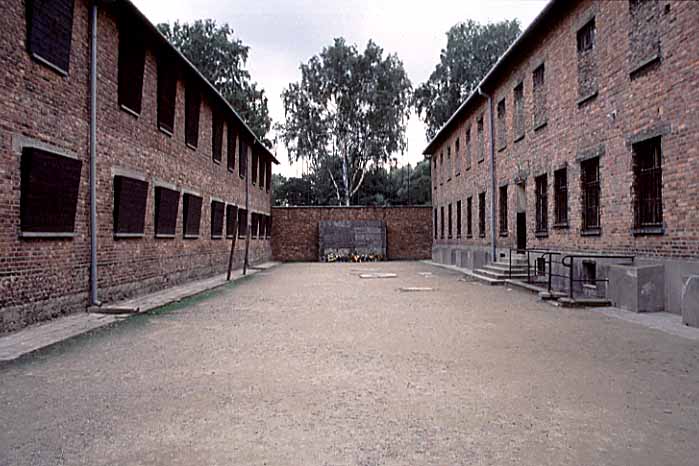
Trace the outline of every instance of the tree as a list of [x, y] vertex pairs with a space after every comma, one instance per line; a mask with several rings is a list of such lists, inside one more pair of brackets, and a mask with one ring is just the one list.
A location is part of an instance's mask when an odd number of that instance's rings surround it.
[[193, 24], [176, 22], [171, 25], [167, 23], [161, 23], [157, 27], [173, 45], [179, 49], [218, 90], [223, 96], [238, 112], [255, 134], [270, 148], [272, 144], [266, 137], [271, 128], [271, 119], [269, 115], [268, 100], [262, 89], [258, 89], [257, 83], [251, 81], [250, 74], [245, 68], [250, 49], [239, 39], [234, 37], [233, 31], [227, 23], [219, 27], [214, 20], [196, 20]]
[[311, 172], [326, 171], [332, 182], [337, 202], [349, 206], [352, 197], [362, 185], [369, 165], [387, 161], [391, 155], [406, 148], [405, 128], [409, 113], [411, 85], [402, 63], [394, 53], [384, 57], [382, 49], [372, 41], [368, 43], [364, 52], [360, 54], [355, 45], [347, 45], [344, 39], [338, 37], [333, 44], [300, 66], [301, 80], [291, 84], [282, 93], [286, 119], [278, 128], [281, 137], [287, 148], [292, 163], [301, 159], [309, 160]]
[[417, 112], [426, 125], [426, 137], [431, 139], [465, 99], [476, 87], [480, 81], [521, 32], [519, 21], [515, 19], [483, 25], [471, 20], [454, 25], [447, 33], [447, 47], [441, 51], [440, 60], [428, 80], [416, 89], [413, 98], [413, 104]]

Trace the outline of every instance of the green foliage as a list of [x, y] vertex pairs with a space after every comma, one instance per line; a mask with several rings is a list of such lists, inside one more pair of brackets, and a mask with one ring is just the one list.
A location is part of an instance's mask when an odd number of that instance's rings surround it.
[[269, 115], [268, 100], [262, 89], [258, 89], [257, 83], [251, 81], [250, 74], [245, 68], [250, 48], [234, 37], [233, 31], [227, 23], [219, 27], [214, 20], [208, 19], [187, 23], [175, 22], [171, 25], [167, 23], [161, 23], [157, 27], [173, 45], [179, 49], [219, 91], [223, 96], [236, 110], [260, 139], [270, 148], [271, 142], [266, 137], [271, 128], [271, 119]]
[[277, 127], [292, 161], [307, 160], [312, 173], [318, 178], [320, 171], [325, 172], [330, 179], [337, 201], [348, 206], [352, 197], [362, 184], [369, 164], [379, 165], [387, 161], [392, 154], [404, 150], [406, 144], [405, 131], [411, 95], [411, 85], [402, 63], [396, 55], [383, 56], [383, 50], [370, 40], [364, 52], [360, 54], [355, 45], [348, 45], [340, 37], [301, 67], [301, 81], [290, 84], [282, 93], [286, 117], [285, 122]]
[[480, 81], [522, 31], [517, 19], [482, 25], [471, 20], [454, 25], [447, 33], [447, 49], [442, 49], [439, 62], [427, 81], [419, 86], [414, 93], [413, 104], [417, 112], [426, 125], [426, 136], [431, 140], [441, 127], [475, 88]]

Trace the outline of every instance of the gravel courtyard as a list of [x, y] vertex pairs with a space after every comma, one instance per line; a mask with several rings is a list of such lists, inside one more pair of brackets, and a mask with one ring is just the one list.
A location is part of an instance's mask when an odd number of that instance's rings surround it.
[[[85, 335], [0, 367], [0, 465], [361, 465], [696, 465], [699, 457], [699, 344], [587, 310], [560, 309], [539, 301], [531, 294], [464, 281], [461, 275], [420, 263], [371, 264], [286, 264], [219, 291]], [[362, 279], [357, 273], [376, 271], [395, 273], [396, 278]], [[400, 287], [418, 287], [435, 289], [405, 292]]]

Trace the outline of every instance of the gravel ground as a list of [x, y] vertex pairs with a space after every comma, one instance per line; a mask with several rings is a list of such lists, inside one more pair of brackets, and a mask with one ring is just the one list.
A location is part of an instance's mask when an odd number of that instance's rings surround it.
[[[287, 264], [217, 292], [80, 337], [0, 367], [0, 465], [350, 465], [367, 466], [390, 465], [697, 465], [699, 456], [699, 344], [585, 310], [560, 309], [538, 301], [530, 294], [463, 281], [460, 275], [416, 262], [375, 264]], [[359, 278], [359, 271], [396, 273], [396, 278]]]

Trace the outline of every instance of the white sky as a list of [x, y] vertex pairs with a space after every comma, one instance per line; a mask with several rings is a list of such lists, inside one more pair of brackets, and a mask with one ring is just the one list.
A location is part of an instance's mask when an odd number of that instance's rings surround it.
[[[453, 24], [470, 18], [480, 22], [518, 18], [524, 29], [544, 7], [546, 0], [438, 0], [416, 2], [401, 0], [365, 0], [351, 1], [329, 0], [265, 0], [257, 2], [234, 0], [132, 0], [152, 23], [180, 21], [189, 22], [198, 19], [211, 18], [222, 24], [227, 22], [242, 41], [251, 48], [247, 66], [253, 78], [267, 93], [271, 115], [275, 121], [283, 121], [284, 113], [280, 94], [287, 85], [300, 79], [299, 65], [318, 53], [336, 37], [345, 37], [348, 43], [355, 43], [361, 52], [371, 38], [388, 53], [397, 53], [403, 63], [414, 88], [426, 80], [438, 62], [441, 49], [446, 45], [446, 32]], [[408, 123], [408, 151], [399, 160], [399, 164], [414, 163], [422, 159], [421, 153], [427, 143], [422, 122], [414, 115]], [[301, 164], [290, 165], [285, 149], [281, 143], [275, 150], [282, 165], [274, 170], [288, 176], [298, 176], [301, 172]]]

